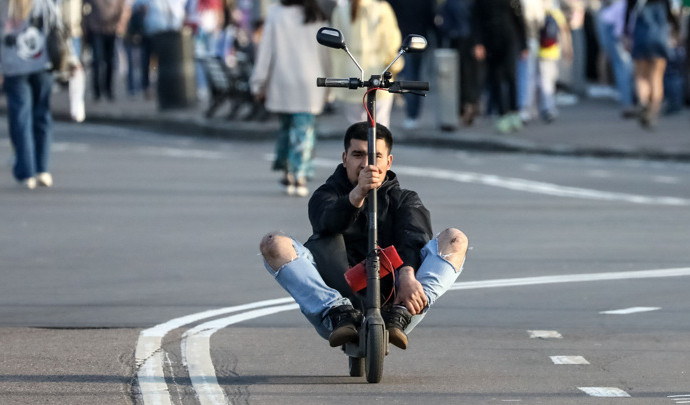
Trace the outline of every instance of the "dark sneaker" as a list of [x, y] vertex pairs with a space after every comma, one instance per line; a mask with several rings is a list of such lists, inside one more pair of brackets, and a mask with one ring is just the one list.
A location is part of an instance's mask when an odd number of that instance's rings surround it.
[[394, 306], [382, 308], [382, 316], [389, 334], [389, 340], [391, 344], [403, 350], [407, 348], [408, 341], [407, 336], [404, 331], [409, 324], [410, 324], [412, 315], [410, 313], [405, 307], [396, 305]]
[[331, 347], [336, 347], [341, 346], [347, 343], [357, 341], [359, 336], [358, 329], [361, 325], [363, 317], [360, 311], [355, 309], [349, 305], [343, 305], [332, 308], [327, 315], [330, 319], [332, 324], [332, 331], [328, 338], [329, 343]]

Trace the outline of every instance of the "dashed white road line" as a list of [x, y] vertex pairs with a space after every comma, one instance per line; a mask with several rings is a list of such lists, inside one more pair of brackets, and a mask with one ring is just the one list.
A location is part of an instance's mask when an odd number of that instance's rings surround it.
[[604, 311], [598, 312], [601, 314], [621, 314], [625, 315], [630, 314], [660, 310], [660, 307], [632, 307], [630, 308]]
[[614, 387], [577, 387], [582, 391], [593, 397], [631, 397], [628, 393], [621, 389]]
[[528, 330], [529, 337], [533, 339], [562, 339], [563, 337], [558, 331], [546, 330]]
[[584, 357], [580, 356], [571, 356], [560, 355], [556, 356], [550, 356], [550, 358], [554, 364], [559, 365], [588, 365], [590, 364]]

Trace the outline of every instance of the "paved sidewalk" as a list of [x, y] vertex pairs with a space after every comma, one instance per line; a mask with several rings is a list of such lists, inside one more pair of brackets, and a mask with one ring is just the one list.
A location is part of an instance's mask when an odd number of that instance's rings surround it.
[[[489, 118], [479, 118], [473, 127], [461, 127], [451, 132], [440, 131], [436, 122], [434, 105], [438, 103], [432, 90], [424, 102], [419, 129], [407, 131], [402, 128], [403, 115], [401, 106], [394, 107], [391, 127], [398, 143], [484, 151], [533, 153], [563, 155], [665, 159], [690, 161], [690, 119], [687, 109], [676, 115], [662, 117], [654, 131], [643, 130], [634, 120], [622, 120], [616, 102], [606, 99], [582, 99], [575, 105], [560, 107], [561, 115], [552, 123], [532, 122], [521, 131], [502, 136], [495, 132]], [[264, 122], [227, 120], [228, 105], [221, 107], [213, 118], [204, 118], [205, 103], [199, 103], [196, 107], [178, 110], [159, 111], [155, 100], [144, 100], [142, 96], [130, 97], [124, 96], [124, 89], [118, 89], [116, 101], [93, 102], [87, 93], [86, 121], [152, 128], [166, 132], [191, 135], [222, 137], [241, 140], [272, 140], [279, 125], [275, 117]], [[317, 122], [319, 138], [340, 139], [348, 124], [338, 109], [335, 113], [320, 116]], [[55, 119], [69, 120], [67, 90], [56, 90], [52, 102]], [[6, 114], [6, 99], [0, 99], [0, 114]]]

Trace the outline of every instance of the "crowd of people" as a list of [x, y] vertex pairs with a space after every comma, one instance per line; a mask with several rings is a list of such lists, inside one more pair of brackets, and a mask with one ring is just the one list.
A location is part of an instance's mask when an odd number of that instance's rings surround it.
[[[664, 78], [674, 77], [682, 81], [666, 88], [674, 89], [666, 98], [666, 112], [678, 111], [684, 103], [682, 90], [684, 71], [684, 49], [681, 45], [681, 6], [670, 0], [408, 0], [279, 0], [265, 7], [266, 26], [286, 26], [280, 19], [287, 15], [279, 10], [293, 9], [293, 23], [301, 18], [298, 10], [321, 7], [329, 24], [343, 32], [351, 52], [366, 72], [379, 72], [393, 60], [403, 37], [412, 33], [427, 36], [434, 46], [455, 49], [459, 56], [459, 115], [465, 125], [471, 125], [479, 114], [494, 116], [495, 129], [502, 134], [518, 131], [531, 121], [540, 119], [548, 123], [558, 118], [557, 90], [585, 96], [587, 81], [614, 83], [623, 118], [637, 118], [643, 127], [652, 128], [661, 113], [664, 100]], [[286, 60], [265, 58], [257, 60], [257, 69], [263, 75], [254, 77], [254, 92], [263, 95], [262, 87], [272, 75], [264, 69], [270, 65], [274, 75], [280, 76], [282, 71], [308, 71], [310, 76], [359, 77], [359, 71], [343, 52], [331, 52], [331, 57], [318, 63], [300, 63], [308, 60], [303, 49], [313, 48], [313, 35], [290, 39], [301, 44]], [[434, 80], [429, 73], [432, 53], [406, 55], [389, 69], [395, 78], [407, 80]], [[289, 130], [286, 125], [279, 140], [277, 157], [281, 161], [285, 148], [299, 150], [303, 156], [311, 156], [314, 120], [310, 120], [309, 128]], [[350, 91], [336, 90], [321, 100], [321, 106], [300, 112], [313, 114], [334, 98], [339, 99], [349, 123], [365, 120], [360, 95]], [[274, 169], [284, 171], [283, 182], [289, 195], [306, 195], [307, 171], [275, 162]], [[404, 98], [405, 119], [401, 126], [408, 131], [417, 129], [423, 98], [407, 94]], [[377, 101], [377, 121], [388, 126], [394, 98], [382, 92]], [[276, 35], [272, 32], [258, 45], [260, 54], [275, 56], [278, 48], [273, 38], [281, 38], [284, 33]], [[273, 92], [291, 94], [292, 108], [299, 104], [299, 92], [280, 81], [270, 84]], [[279, 114], [294, 113], [271, 105], [270, 96], [267, 102], [268, 110]], [[666, 60], [676, 59], [675, 71], [666, 72]]]
[[[71, 49], [81, 63], [74, 63], [68, 82], [71, 116], [76, 122], [85, 120], [85, 93], [94, 101], [115, 100], [117, 71], [125, 72], [127, 97], [156, 98], [152, 88], [156, 63], [156, 38], [161, 32], [192, 31], [195, 58], [218, 57], [230, 67], [237, 64], [239, 52], [254, 67], [252, 76], [246, 78], [257, 103], [280, 116], [281, 128], [273, 169], [283, 172], [281, 180], [290, 195], [307, 196], [306, 181], [314, 174], [311, 165], [316, 117], [337, 99], [350, 123], [364, 120], [360, 95], [345, 91], [325, 92], [312, 88], [315, 76], [352, 77], [360, 74], [343, 52], [326, 52], [314, 43], [315, 30], [326, 24], [342, 30], [352, 53], [367, 72], [382, 70], [396, 55], [402, 39], [411, 33], [427, 36], [432, 46], [455, 49], [459, 56], [459, 115], [465, 125], [471, 125], [478, 115], [492, 116], [499, 133], [518, 131], [535, 119], [551, 122], [558, 117], [557, 89], [584, 96], [586, 81], [613, 83], [623, 118], [637, 118], [642, 126], [652, 128], [661, 114], [679, 111], [685, 103], [686, 49], [687, 28], [683, 26], [681, 0], [175, 0], [10, 0], [2, 2], [2, 71], [10, 113], [10, 131], [19, 166], [37, 169], [15, 169], [15, 178], [29, 187], [53, 181], [35, 181], [39, 173], [46, 180], [49, 173], [46, 163], [35, 157], [31, 163], [23, 161], [33, 154], [49, 156], [51, 129], [49, 99], [27, 98], [21, 94], [53, 86], [45, 60], [29, 59], [18, 49], [31, 49], [11, 38], [30, 39], [35, 34], [48, 34], [47, 25], [33, 31], [41, 13], [54, 12], [71, 37]], [[406, 55], [389, 69], [396, 79], [432, 81], [433, 52]], [[418, 129], [424, 98], [404, 95], [404, 130]], [[388, 126], [394, 99], [382, 93], [377, 102], [377, 120]], [[200, 63], [194, 71], [198, 99], [207, 99], [210, 89]], [[20, 76], [26, 88], [12, 87]], [[43, 144], [40, 153], [31, 149]]]

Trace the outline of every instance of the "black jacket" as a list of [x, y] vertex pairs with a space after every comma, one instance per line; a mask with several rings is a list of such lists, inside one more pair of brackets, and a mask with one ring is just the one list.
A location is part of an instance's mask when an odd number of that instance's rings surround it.
[[480, 44], [485, 46], [488, 53], [499, 53], [503, 52], [507, 49], [512, 49], [525, 50], [527, 46], [526, 39], [526, 28], [520, 0], [479, 0], [474, 3], [474, 7], [472, 20], [474, 24], [473, 31], [475, 44]]
[[[432, 232], [429, 212], [424, 206], [416, 192], [400, 188], [395, 172], [388, 171], [386, 179], [378, 191], [378, 245], [384, 248], [394, 244], [403, 261], [403, 265], [411, 266], [417, 271], [421, 262], [420, 251], [432, 237]], [[368, 227], [367, 223], [368, 199], [361, 208], [353, 207], [349, 200], [349, 193], [355, 187], [348, 181], [346, 169], [341, 163], [322, 186], [314, 192], [309, 202], [309, 217], [314, 233], [320, 235], [342, 234], [345, 242], [349, 265], [354, 265], [364, 260], [368, 252]]]

